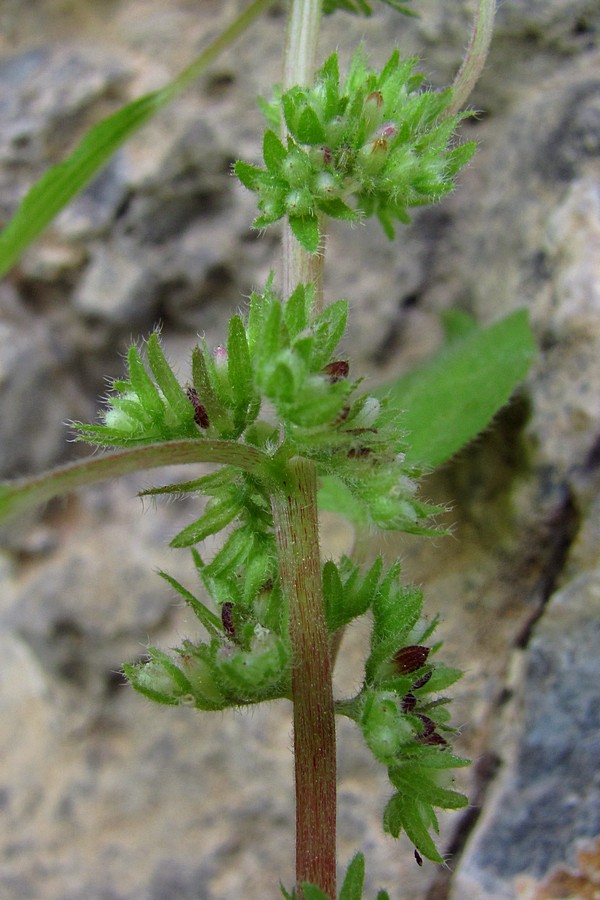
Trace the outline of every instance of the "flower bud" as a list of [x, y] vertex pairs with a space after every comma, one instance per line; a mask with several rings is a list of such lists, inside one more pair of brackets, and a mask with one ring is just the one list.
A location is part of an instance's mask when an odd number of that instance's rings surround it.
[[282, 164], [282, 172], [291, 187], [300, 188], [305, 186], [311, 175], [312, 167], [310, 159], [300, 148], [290, 151]]
[[367, 744], [377, 759], [383, 762], [389, 762], [398, 754], [402, 747], [414, 739], [414, 733], [410, 722], [405, 719], [398, 708], [396, 695], [390, 692], [379, 692], [368, 695], [365, 704], [360, 724]]
[[364, 145], [360, 150], [358, 156], [358, 162], [362, 171], [368, 176], [377, 176], [384, 168], [388, 158], [388, 147], [386, 139], [381, 137], [377, 137]]
[[294, 190], [289, 192], [286, 198], [286, 207], [288, 214], [298, 216], [307, 215], [313, 212], [314, 205], [313, 200], [313, 196], [307, 187], [302, 189]]

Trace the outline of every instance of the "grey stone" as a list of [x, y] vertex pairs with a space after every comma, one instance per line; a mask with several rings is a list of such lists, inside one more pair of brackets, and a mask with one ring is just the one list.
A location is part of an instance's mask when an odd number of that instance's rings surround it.
[[[459, 785], [483, 811], [461, 860], [461, 847], [470, 824], [453, 815], [441, 817], [441, 846], [454, 850], [455, 899], [549, 896], [551, 873], [580, 866], [577, 841], [598, 834], [596, 642], [598, 486], [592, 480], [600, 417], [598, 301], [598, 5], [585, 0], [505, 1], [488, 67], [472, 101], [485, 114], [464, 127], [481, 145], [456, 194], [437, 209], [423, 210], [392, 244], [373, 228], [330, 228], [327, 294], [349, 298], [352, 312], [348, 352], [356, 375], [365, 367], [372, 381], [397, 374], [435, 348], [441, 337], [439, 313], [456, 304], [485, 323], [527, 305], [540, 341], [540, 356], [521, 396], [473, 446], [427, 482], [425, 494], [454, 509], [446, 518], [456, 537], [431, 543], [385, 540], [385, 552], [402, 556], [406, 578], [423, 585], [429, 609], [443, 614], [444, 659], [468, 670], [454, 691], [459, 753], [501, 761], [498, 777], [478, 766], [461, 773]], [[165, 541], [195, 514], [192, 504], [173, 504], [140, 513], [134, 490], [159, 480], [149, 475], [51, 506], [27, 537], [12, 534], [1, 568], [0, 742], [3, 752], [0, 897], [4, 900], [157, 900], [177, 895], [218, 899], [275, 896], [278, 877], [291, 886], [293, 814], [289, 708], [283, 703], [242, 716], [213, 716], [154, 708], [122, 685], [117, 668], [141, 655], [148, 641], [167, 648], [195, 631], [194, 621], [151, 570], [162, 566], [193, 590], [197, 582], [188, 555], [168, 551]], [[274, 238], [257, 241], [250, 230], [254, 199], [227, 174], [233, 157], [260, 160], [258, 94], [267, 94], [280, 75], [278, 52], [284, 20], [273, 10], [201, 80], [127, 144], [103, 174], [29, 253], [0, 296], [3, 317], [0, 359], [0, 460], [8, 473], [38, 468], [60, 457], [64, 420], [98, 392], [99, 375], [123, 371], [115, 353], [161, 317], [169, 352], [185, 374], [196, 330], [215, 343], [223, 340], [227, 317], [278, 263]], [[81, 5], [53, 2], [18, 4], [6, 0], [1, 11], [16, 38], [2, 69], [0, 190], [6, 215], [42, 166], [57, 160], [92, 120], [122, 99], [159, 87], [197, 53], [200, 42], [236, 14], [238, 2], [166, 5], [158, 0], [123, 0], [82, 28]], [[359, 845], [367, 852], [367, 897], [386, 887], [392, 898], [434, 896], [441, 874], [415, 865], [409, 841], [392, 842], [381, 836], [381, 812], [390, 789], [349, 722], [340, 724], [340, 861], [347, 862]], [[396, 38], [409, 54], [423, 48], [431, 83], [445, 85], [457, 70], [474, 4], [424, 4], [416, 22], [382, 11], [360, 22], [338, 13], [324, 27], [323, 48], [349, 50], [363, 33], [375, 62], [385, 60]], [[361, 681], [366, 635], [351, 629], [339, 689], [352, 691]], [[49, 39], [38, 49], [40, 21]]]
[[499, 740], [498, 752], [504, 760], [504, 767], [455, 877], [452, 898], [519, 898], [519, 884], [529, 879], [539, 883], [557, 864], [575, 865], [577, 844], [584, 838], [595, 838], [600, 832], [600, 782], [597, 771], [600, 754], [600, 706], [597, 690], [600, 668], [598, 641], [600, 634], [600, 573], [579, 576], [551, 599], [529, 645], [515, 692], [519, 723], [515, 733], [514, 723]]
[[69, 384], [59, 350], [52, 334], [46, 331], [41, 324], [30, 321], [26, 327], [23, 321], [19, 323], [0, 322], [0, 420], [2, 424], [2, 440], [0, 444], [0, 472], [5, 477], [36, 471], [64, 457], [66, 432], [64, 423], [77, 405], [76, 393]]

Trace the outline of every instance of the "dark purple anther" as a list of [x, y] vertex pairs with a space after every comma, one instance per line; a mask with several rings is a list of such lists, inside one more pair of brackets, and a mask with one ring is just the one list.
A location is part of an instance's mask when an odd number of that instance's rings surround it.
[[349, 371], [349, 363], [344, 360], [337, 360], [339, 361], [334, 361], [326, 365], [323, 370], [323, 373], [329, 377], [331, 384], [347, 378]]
[[223, 626], [226, 633], [231, 639], [235, 638], [235, 628], [233, 620], [233, 611], [234, 603], [230, 601], [227, 601], [222, 604], [221, 611], [221, 617]]
[[408, 674], [417, 670], [423, 666], [426, 662], [431, 648], [419, 645], [410, 645], [402, 648], [395, 652], [393, 659], [395, 669], [398, 674]]
[[208, 429], [210, 424], [207, 412], [205, 408], [200, 401], [196, 389], [192, 387], [189, 387], [185, 390], [187, 395], [194, 408], [194, 420], [197, 425], [204, 429]]

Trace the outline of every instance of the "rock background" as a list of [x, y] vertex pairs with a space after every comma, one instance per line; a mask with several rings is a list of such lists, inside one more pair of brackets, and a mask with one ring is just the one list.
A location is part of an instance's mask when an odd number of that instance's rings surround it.
[[[393, 899], [592, 898], [600, 895], [600, 723], [598, 643], [600, 612], [600, 13], [597, 0], [504, 0], [488, 65], [472, 101], [482, 114], [465, 127], [481, 145], [456, 194], [439, 207], [422, 211], [391, 245], [373, 228], [331, 228], [328, 292], [353, 301], [350, 357], [376, 381], [394, 376], [430, 352], [440, 339], [439, 312], [460, 307], [485, 324], [523, 305], [529, 308], [541, 351], [528, 380], [490, 430], [425, 484], [427, 495], [453, 505], [454, 536], [436, 543], [385, 539], [384, 550], [405, 560], [406, 577], [423, 584], [430, 611], [442, 610], [446, 659], [467, 669], [455, 692], [455, 721], [463, 723], [459, 749], [477, 761], [461, 775], [473, 807], [441, 820], [451, 868], [416, 867], [408, 844], [383, 838], [379, 821], [388, 786], [348, 722], [340, 722], [340, 857], [344, 864], [358, 847], [368, 855], [367, 898], [385, 886]], [[3, 535], [0, 604], [0, 899], [14, 900], [206, 900], [275, 897], [277, 880], [293, 881], [290, 725], [285, 703], [242, 715], [212, 716], [152, 707], [121, 684], [119, 665], [140, 655], [147, 640], [166, 647], [195, 627], [152, 571], [163, 567], [191, 585], [190, 560], [166, 548], [166, 540], [193, 515], [186, 502], [142, 511], [134, 492], [151, 483], [149, 474], [82, 492], [47, 509]], [[0, 285], [0, 473], [3, 478], [35, 471], [83, 452], [66, 440], [65, 420], [89, 419], [131, 336], [147, 333], [160, 320], [171, 358], [184, 370], [196, 332], [217, 343], [227, 318], [274, 265], [276, 238], [257, 239], [249, 230], [254, 200], [228, 176], [233, 158], [257, 159], [260, 118], [253, 99], [278, 79], [283, 3], [215, 63], [209, 74], [134, 138]], [[235, 0], [104, 0], [0, 0], [0, 219], [6, 220], [31, 181], [68, 151], [93, 121], [176, 74], [243, 5]], [[460, 60], [474, 3], [419, 1], [420, 20], [408, 20], [381, 9], [370, 21], [334, 16], [324, 27], [323, 53], [338, 45], [344, 54], [361, 35], [379, 64], [397, 40], [404, 53], [421, 53], [434, 86], [450, 81]], [[364, 634], [359, 625], [351, 631], [340, 686], [358, 683]]]

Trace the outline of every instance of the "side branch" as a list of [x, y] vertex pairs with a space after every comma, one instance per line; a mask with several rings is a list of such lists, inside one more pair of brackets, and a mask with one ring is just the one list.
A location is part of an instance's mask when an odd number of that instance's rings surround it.
[[264, 477], [268, 477], [269, 458], [261, 451], [254, 447], [221, 440], [179, 440], [153, 444], [108, 453], [65, 465], [33, 477], [0, 482], [0, 521], [4, 521], [62, 494], [70, 492], [80, 487], [141, 470], [168, 465], [187, 463], [215, 463], [235, 465]]
[[452, 85], [453, 97], [452, 103], [445, 112], [445, 116], [455, 115], [464, 105], [480, 76], [485, 65], [492, 37], [496, 7], [496, 0], [478, 0], [478, 7], [475, 15], [471, 37], [464, 59]]

